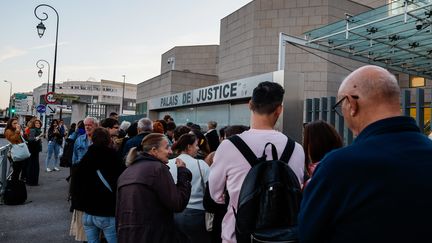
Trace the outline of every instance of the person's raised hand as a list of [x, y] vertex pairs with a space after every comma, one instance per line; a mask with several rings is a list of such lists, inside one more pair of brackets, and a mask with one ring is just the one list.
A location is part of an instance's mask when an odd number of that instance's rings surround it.
[[186, 165], [184, 161], [178, 158], [177, 157], [176, 162], [177, 167], [186, 167]]

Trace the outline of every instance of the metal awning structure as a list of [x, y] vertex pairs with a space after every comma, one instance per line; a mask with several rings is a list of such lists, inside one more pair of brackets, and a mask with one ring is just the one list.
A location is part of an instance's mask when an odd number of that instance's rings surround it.
[[425, 77], [432, 78], [432, 0], [396, 0], [384, 6], [353, 16], [346, 14], [345, 19], [305, 33], [305, 39], [290, 36], [280, 33], [279, 69], [284, 69], [285, 43], [311, 48], [362, 62], [376, 65], [401, 72]]

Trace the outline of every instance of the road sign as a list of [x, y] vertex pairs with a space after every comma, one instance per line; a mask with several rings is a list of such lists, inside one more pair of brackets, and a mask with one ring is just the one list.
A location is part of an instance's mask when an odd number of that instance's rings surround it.
[[46, 106], [41, 104], [39, 105], [38, 105], [36, 109], [37, 109], [37, 112], [42, 114], [46, 112]]
[[46, 103], [51, 104], [52, 104], [56, 102], [56, 97], [55, 99], [54, 94], [53, 92], [49, 92], [45, 95], [45, 99]]
[[15, 95], [15, 99], [20, 100], [28, 98], [27, 97], [27, 95], [25, 94], [20, 93], [16, 93]]
[[62, 94], [55, 93], [54, 96], [54, 98], [59, 99], [77, 100], [79, 100], [80, 97], [78, 95], [74, 95]]
[[47, 115], [52, 115], [56, 113], [57, 106], [56, 105], [48, 104], [46, 107], [46, 111]]

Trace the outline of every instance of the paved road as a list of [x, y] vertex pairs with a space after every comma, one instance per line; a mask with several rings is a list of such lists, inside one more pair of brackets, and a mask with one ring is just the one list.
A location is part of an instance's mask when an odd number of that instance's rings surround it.
[[[68, 184], [65, 180], [69, 173], [69, 168], [63, 168], [58, 172], [44, 172], [44, 161], [46, 157], [46, 142], [43, 147], [44, 148], [40, 156], [40, 163], [41, 167], [40, 171], [39, 186], [33, 187], [27, 187], [28, 195], [28, 201], [25, 205], [14, 206], [0, 205], [0, 243], [26, 243], [33, 242], [42, 243], [49, 242], [57, 243], [64, 242], [76, 242], [69, 235], [69, 230], [71, 215], [67, 198]], [[0, 139], [0, 146], [3, 145], [4, 139]]]

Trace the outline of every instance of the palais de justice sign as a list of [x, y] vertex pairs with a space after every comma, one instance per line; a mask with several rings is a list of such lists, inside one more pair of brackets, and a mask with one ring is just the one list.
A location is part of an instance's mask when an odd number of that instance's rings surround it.
[[157, 98], [149, 100], [149, 110], [170, 108], [174, 107], [198, 104], [217, 102], [228, 100], [247, 98], [252, 96], [253, 89], [261, 82], [266, 81], [273, 81], [273, 73], [268, 73], [260, 75], [252, 77], [238, 80], [205, 87]]

